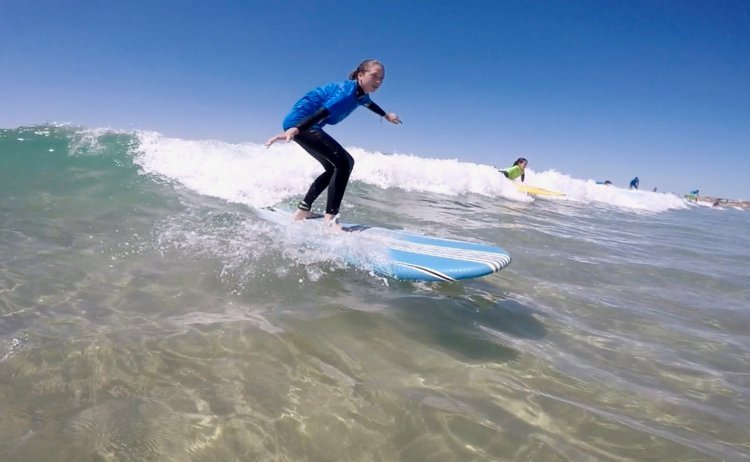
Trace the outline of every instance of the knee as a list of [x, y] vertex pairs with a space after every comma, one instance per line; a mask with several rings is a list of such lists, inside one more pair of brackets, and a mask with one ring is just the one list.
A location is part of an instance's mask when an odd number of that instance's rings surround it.
[[344, 151], [340, 151], [336, 164], [336, 168], [340, 170], [345, 172], [350, 173], [353, 169], [355, 162], [352, 156], [348, 152]]

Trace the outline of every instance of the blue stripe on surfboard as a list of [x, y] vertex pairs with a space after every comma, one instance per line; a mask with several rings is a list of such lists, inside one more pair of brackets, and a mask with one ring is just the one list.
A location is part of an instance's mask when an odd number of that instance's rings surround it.
[[[389, 253], [395, 264], [392, 270], [394, 276], [400, 278], [409, 278], [413, 277], [414, 268], [418, 267], [420, 272], [424, 273], [428, 271], [453, 279], [463, 279], [484, 276], [500, 270], [509, 264], [511, 259], [508, 255], [503, 255], [492, 261], [484, 260], [479, 261], [466, 259], [459, 259], [442, 255], [432, 255], [402, 251], [394, 249], [390, 249]], [[407, 270], [396, 265], [406, 266]], [[434, 279], [443, 279], [443, 277], [437, 277]]]
[[394, 241], [388, 244], [391, 249], [415, 254], [432, 256], [455, 260], [480, 263], [488, 266], [493, 272], [501, 269], [509, 263], [510, 258], [507, 253], [482, 251], [444, 247], [440, 246], [430, 245], [429, 246], [402, 241]]
[[[378, 232], [370, 236], [388, 246], [391, 258], [403, 265], [419, 266], [423, 270], [427, 270], [453, 277], [460, 276], [461, 278], [476, 277], [499, 271], [510, 263], [511, 259], [507, 252], [499, 248], [481, 244], [415, 235], [402, 232]], [[371, 234], [366, 232], [362, 234]]]
[[[456, 279], [428, 267], [408, 263], [396, 262], [393, 264], [401, 268], [398, 273], [403, 275], [402, 279], [418, 279], [423, 280], [446, 281], [455, 281]], [[419, 276], [410, 278], [405, 276], [408, 274], [415, 274]]]
[[472, 278], [487, 275], [500, 270], [511, 262], [511, 258], [503, 249], [482, 244], [416, 235], [410, 233], [374, 228], [363, 231], [362, 236], [379, 242], [388, 248], [389, 255], [393, 262], [380, 270], [396, 278], [405, 279], [450, 280]]

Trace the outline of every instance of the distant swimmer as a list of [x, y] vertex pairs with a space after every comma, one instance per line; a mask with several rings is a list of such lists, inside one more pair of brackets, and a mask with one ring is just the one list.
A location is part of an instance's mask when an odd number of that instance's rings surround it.
[[639, 179], [636, 175], [636, 177], [632, 179], [629, 185], [629, 189], [633, 189], [637, 190], [639, 187]]
[[270, 138], [266, 143], [266, 147], [270, 147], [274, 142], [283, 140], [287, 142], [293, 140], [298, 144], [323, 166], [324, 172], [314, 180], [303, 200], [299, 203], [293, 219], [300, 220], [313, 216], [311, 209], [313, 203], [324, 190], [328, 189], [324, 220], [329, 225], [336, 226], [336, 220], [354, 163], [353, 157], [334, 139], [322, 130], [325, 125], [333, 125], [343, 120], [359, 106], [363, 106], [394, 124], [400, 124], [402, 120], [394, 113], [387, 113], [370, 99], [369, 94], [376, 91], [382, 84], [385, 76], [384, 66], [377, 60], [369, 59], [362, 62], [349, 76], [348, 80], [331, 83], [313, 89], [296, 102], [283, 122], [284, 132]]
[[612, 185], [612, 182], [610, 180], [606, 180], [604, 181], [597, 181], [596, 184], [605, 185]]
[[512, 166], [506, 169], [498, 169], [505, 177], [511, 180], [514, 180], [520, 176], [522, 183], [525, 179], [525, 169], [528, 164], [528, 162], [525, 158], [521, 157], [514, 162]]

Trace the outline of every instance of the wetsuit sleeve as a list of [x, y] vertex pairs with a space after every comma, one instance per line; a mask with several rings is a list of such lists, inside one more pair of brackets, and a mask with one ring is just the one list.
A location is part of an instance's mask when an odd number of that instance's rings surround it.
[[521, 181], [524, 182], [525, 178], [525, 173], [522, 173], [521, 176]]
[[373, 112], [377, 114], [382, 117], [386, 116], [386, 112], [380, 107], [375, 103], [371, 101], [368, 102], [363, 105]]
[[308, 117], [303, 120], [298, 124], [296, 126], [300, 132], [308, 130], [315, 125], [321, 122], [330, 115], [330, 111], [327, 108], [323, 107]]

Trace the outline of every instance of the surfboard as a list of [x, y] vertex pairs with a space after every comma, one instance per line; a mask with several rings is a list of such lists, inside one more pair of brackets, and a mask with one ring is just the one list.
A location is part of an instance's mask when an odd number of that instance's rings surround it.
[[520, 191], [531, 195], [544, 196], [565, 196], [565, 193], [549, 190], [542, 188], [514, 182], [514, 186]]
[[[337, 234], [330, 233], [322, 238], [331, 241], [339, 239], [353, 239], [363, 244], [366, 252], [352, 251], [351, 245], [327, 245], [316, 238], [305, 240], [306, 245], [323, 246], [334, 251], [348, 263], [356, 267], [366, 268], [379, 275], [401, 280], [432, 281], [454, 281], [482, 277], [499, 271], [512, 262], [510, 254], [501, 248], [490, 245], [465, 241], [433, 237], [405, 231], [357, 224], [342, 224], [342, 232]], [[310, 219], [294, 223], [289, 212], [275, 209], [267, 209], [261, 216], [286, 226], [312, 226], [323, 227], [320, 219]]]

